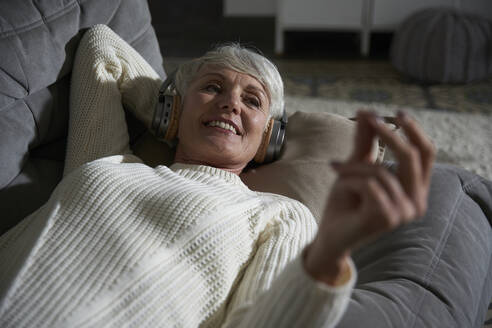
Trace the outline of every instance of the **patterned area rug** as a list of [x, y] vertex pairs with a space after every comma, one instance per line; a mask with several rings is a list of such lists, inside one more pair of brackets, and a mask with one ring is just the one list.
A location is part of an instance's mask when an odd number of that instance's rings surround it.
[[443, 111], [492, 114], [492, 77], [487, 80], [463, 85], [444, 85], [440, 84], [430, 85], [422, 84], [407, 78], [394, 69], [388, 61], [362, 60], [289, 61], [277, 61], [277, 63], [285, 81], [286, 94], [291, 95], [317, 97], [334, 100], [353, 101], [367, 103], [378, 103], [429, 109]]
[[[482, 176], [492, 181], [492, 115], [477, 113], [449, 112], [431, 110], [423, 108], [416, 108], [405, 106], [405, 111], [412, 117], [417, 120], [422, 128], [432, 141], [436, 148], [436, 162], [458, 166]], [[391, 104], [378, 104], [374, 103], [368, 104], [361, 102], [324, 99], [320, 97], [286, 96], [286, 107], [289, 112], [299, 111], [310, 112], [325, 112], [337, 114], [347, 117], [354, 117], [359, 109], [368, 108], [383, 116], [394, 116], [403, 106]], [[393, 159], [391, 152], [385, 153], [385, 159]]]

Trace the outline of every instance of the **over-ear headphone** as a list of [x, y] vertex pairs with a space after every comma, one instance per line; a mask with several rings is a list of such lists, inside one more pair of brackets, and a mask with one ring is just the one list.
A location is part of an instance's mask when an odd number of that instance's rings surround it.
[[[176, 70], [168, 76], [161, 86], [158, 97], [151, 126], [151, 131], [157, 139], [170, 143], [174, 142], [177, 136], [181, 106], [181, 96], [176, 92], [175, 83]], [[260, 146], [253, 160], [258, 164], [272, 162], [279, 157], [285, 138], [285, 133], [288, 120], [286, 112], [284, 107], [281, 120], [271, 118], [267, 124]]]
[[172, 142], [176, 137], [179, 124], [179, 119], [181, 103], [181, 99], [175, 89], [174, 81], [176, 73], [176, 70], [170, 74], [163, 83], [160, 88], [151, 126], [151, 131], [159, 141]]

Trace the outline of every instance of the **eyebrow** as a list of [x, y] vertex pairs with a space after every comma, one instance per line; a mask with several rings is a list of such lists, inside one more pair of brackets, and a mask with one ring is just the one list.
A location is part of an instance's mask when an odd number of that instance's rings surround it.
[[[245, 89], [248, 90], [254, 90], [260, 92], [262, 95], [263, 93], [264, 98], [268, 100], [269, 99], [266, 93], [263, 89], [264, 88], [260, 88], [252, 84], [248, 84]], [[209, 72], [211, 73], [206, 73], [199, 77], [199, 79], [205, 78], [206, 77], [210, 75], [217, 76], [221, 78], [222, 80], [226, 80], [226, 77], [222, 74], [214, 72]]]

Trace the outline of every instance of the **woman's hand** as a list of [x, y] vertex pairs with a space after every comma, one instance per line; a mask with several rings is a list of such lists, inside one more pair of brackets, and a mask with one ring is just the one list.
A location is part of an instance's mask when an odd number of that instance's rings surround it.
[[[304, 254], [304, 264], [307, 271], [316, 279], [335, 286], [347, 269], [346, 259], [355, 247], [403, 224], [408, 223], [424, 215], [427, 205], [431, 171], [435, 155], [434, 147], [415, 121], [402, 113], [398, 114], [397, 121], [408, 139], [406, 141], [378, 120], [377, 116], [371, 112], [361, 111], [358, 115], [358, 126], [354, 150], [347, 163], [332, 164], [339, 176], [332, 190], [316, 237]], [[382, 166], [370, 163], [372, 143], [375, 137], [379, 137], [394, 153], [399, 163], [396, 175], [390, 172]]]

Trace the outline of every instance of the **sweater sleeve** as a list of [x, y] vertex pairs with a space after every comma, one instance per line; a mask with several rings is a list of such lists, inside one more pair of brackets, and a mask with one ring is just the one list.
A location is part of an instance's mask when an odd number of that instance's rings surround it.
[[87, 31], [82, 38], [77, 49], [72, 72], [69, 104], [70, 108], [69, 128], [64, 172], [64, 176], [84, 163], [106, 156], [131, 153], [129, 146], [129, 138], [123, 105], [130, 110], [148, 127], [150, 126], [154, 108], [159, 89], [162, 82], [158, 75], [139, 53], [105, 25], [96, 25]]
[[334, 327], [340, 320], [347, 307], [356, 279], [356, 271], [353, 262], [349, 259], [350, 273], [350, 278], [345, 284], [335, 287], [316, 281], [308, 275], [304, 268], [301, 252], [314, 237], [317, 227], [314, 219], [308, 209], [301, 205], [294, 203], [291, 208], [283, 212], [279, 220], [275, 224], [269, 225], [260, 238], [260, 244], [254, 257], [248, 265], [242, 278], [228, 305], [224, 327]]

